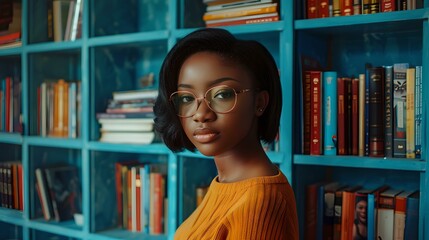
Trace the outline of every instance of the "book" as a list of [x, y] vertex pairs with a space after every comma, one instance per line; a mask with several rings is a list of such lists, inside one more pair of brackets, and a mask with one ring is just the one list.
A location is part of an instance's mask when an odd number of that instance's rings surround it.
[[148, 144], [152, 143], [155, 138], [155, 133], [153, 132], [101, 132], [100, 142], [120, 143], [141, 144]]
[[66, 28], [69, 9], [72, 1], [68, 0], [53, 0], [53, 25], [54, 41], [62, 41], [64, 40], [65, 30]]
[[370, 78], [369, 85], [369, 156], [376, 157], [384, 157], [384, 99], [384, 67], [375, 67], [369, 69], [369, 74]]
[[237, 17], [231, 18], [213, 20], [209, 20], [205, 22], [207, 27], [222, 26], [227, 25], [229, 24], [227, 23], [234, 23], [229, 25], [235, 25], [240, 24], [239, 21], [241, 21], [241, 24], [259, 23], [263, 22], [276, 21], [275, 19], [279, 20], [278, 19], [278, 13], [276, 12], [274, 13], [270, 13], [254, 15]]
[[333, 71], [327, 71], [323, 73], [323, 87], [322, 85], [323, 93], [323, 107], [322, 112], [325, 113], [323, 116], [323, 150], [324, 155], [336, 155], [337, 151], [336, 145], [337, 139], [337, 73]]
[[379, 200], [377, 218], [377, 239], [393, 239], [394, 225], [394, 219], [395, 199], [398, 194], [403, 191], [396, 189], [389, 189], [380, 193]]
[[394, 108], [393, 111], [393, 157], [406, 157], [406, 94], [407, 89], [406, 78], [406, 69], [410, 67], [408, 63], [395, 63], [393, 66], [393, 84], [394, 89], [393, 94], [394, 98], [393, 103]]
[[249, 6], [258, 5], [266, 3], [270, 3], [274, 1], [272, 0], [252, 0], [248, 1], [237, 1], [226, 3], [215, 5], [207, 6], [206, 8], [206, 12], [229, 9], [234, 8], [244, 7]]
[[38, 167], [35, 171], [36, 179], [36, 186], [40, 201], [45, 221], [46, 220], [51, 220], [54, 216], [53, 208], [52, 203], [50, 191], [48, 187], [46, 177], [42, 169]]
[[350, 118], [351, 126], [351, 150], [350, 155], [358, 155], [359, 153], [359, 79], [357, 78], [352, 78], [351, 81], [351, 120]]
[[423, 95], [422, 91], [423, 87], [422, 80], [422, 66], [417, 66], [415, 67], [416, 71], [416, 75], [415, 82], [416, 80], [415, 89], [415, 158], [421, 158], [422, 136], [422, 127], [423, 105], [423, 101], [422, 97]]
[[203, 20], [206, 21], [231, 18], [246, 16], [263, 14], [272, 13], [277, 11], [277, 3], [268, 3], [266, 4], [261, 4], [248, 6], [244, 7], [234, 8], [222, 10], [211, 12], [206, 12], [203, 16]]
[[415, 134], [415, 103], [414, 105], [415, 97], [415, 72], [416, 74], [415, 68], [408, 68], [406, 71], [406, 79], [408, 87], [407, 86], [406, 93], [406, 148], [406, 158], [410, 158], [415, 159], [415, 138], [414, 140]]
[[385, 101], [384, 105], [385, 109], [384, 114], [384, 123], [385, 133], [384, 142], [385, 156], [388, 157], [393, 157], [393, 111], [393, 66], [384, 66], [385, 72], [385, 84], [384, 93]]
[[395, 201], [394, 220], [394, 228], [393, 239], [396, 240], [403, 240], [404, 238], [405, 223], [406, 215], [407, 198], [416, 191], [410, 190], [412, 191], [405, 191], [401, 193], [395, 197]]
[[365, 74], [359, 74], [359, 118], [358, 122], [359, 128], [358, 132], [359, 130], [358, 136], [359, 134], [358, 141], [358, 155], [361, 156], [365, 156]]
[[310, 136], [310, 155], [319, 155], [323, 154], [322, 145], [323, 147], [322, 136], [322, 80], [322, 71], [310, 71], [311, 83], [310, 82], [311, 90], [311, 98], [310, 102], [311, 106], [310, 105], [311, 112], [310, 119], [311, 117]]
[[337, 121], [338, 125], [337, 130], [338, 131], [337, 140], [338, 155], [347, 155], [348, 153], [346, 145], [347, 144], [346, 129], [346, 124], [347, 120], [346, 115], [346, 78], [338, 78], [337, 81], [337, 91], [338, 98], [337, 96], [338, 101], [337, 114]]
[[404, 240], [408, 240], [419, 239], [419, 213], [420, 195], [420, 191], [417, 191], [411, 195], [407, 198], [406, 211], [405, 227], [404, 232]]
[[334, 232], [335, 212], [335, 202], [336, 192], [341, 190], [345, 188], [345, 185], [342, 184], [337, 182], [333, 182], [333, 183], [325, 185], [323, 191], [324, 196], [322, 204], [324, 205], [319, 204], [319, 208], [320, 208], [320, 206], [323, 211], [323, 222], [322, 220], [323, 229], [322, 236], [323, 234], [323, 239], [333, 239]]
[[158, 90], [151, 90], [145, 89], [141, 89], [139, 90], [119, 91], [112, 92], [113, 100], [118, 101], [132, 100], [139, 99], [153, 99], [157, 97], [158, 95]]
[[76, 213], [82, 213], [82, 205], [81, 207], [82, 198], [80, 181], [78, 175], [77, 168], [74, 166], [59, 166], [57, 167], [50, 167], [45, 169], [47, 183], [51, 197], [54, 214], [54, 220], [59, 221], [73, 219], [73, 215]]

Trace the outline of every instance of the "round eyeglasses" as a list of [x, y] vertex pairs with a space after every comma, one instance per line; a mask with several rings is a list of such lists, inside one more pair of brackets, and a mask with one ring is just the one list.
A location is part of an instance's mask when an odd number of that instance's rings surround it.
[[204, 95], [204, 97], [198, 98], [192, 92], [188, 91], [176, 91], [170, 95], [170, 100], [175, 108], [176, 114], [180, 117], [190, 117], [194, 116], [202, 100], [204, 100], [209, 108], [215, 112], [223, 114], [229, 112], [233, 110], [236, 104], [237, 100], [237, 95], [241, 93], [245, 93], [250, 91], [253, 89], [245, 89], [238, 91], [231, 87], [224, 85], [216, 86], [208, 89]]

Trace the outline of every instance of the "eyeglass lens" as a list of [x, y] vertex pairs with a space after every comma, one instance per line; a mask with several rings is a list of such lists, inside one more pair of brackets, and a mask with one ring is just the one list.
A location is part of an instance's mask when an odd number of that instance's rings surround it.
[[[219, 86], [210, 89], [205, 93], [204, 99], [207, 104], [209, 108], [218, 113], [226, 113], [232, 110], [236, 103], [236, 97], [237, 95], [234, 89], [226, 86]], [[179, 91], [171, 94], [171, 99], [175, 108], [177, 115], [184, 117], [189, 117], [194, 115], [198, 109], [199, 105], [202, 100], [197, 98], [193, 93], [186, 91]]]

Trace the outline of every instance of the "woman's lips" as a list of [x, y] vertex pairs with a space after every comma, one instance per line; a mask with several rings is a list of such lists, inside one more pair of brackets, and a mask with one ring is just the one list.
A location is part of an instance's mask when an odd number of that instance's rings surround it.
[[193, 135], [194, 139], [201, 143], [207, 143], [215, 140], [219, 134], [218, 132], [211, 129], [205, 128], [195, 130]]

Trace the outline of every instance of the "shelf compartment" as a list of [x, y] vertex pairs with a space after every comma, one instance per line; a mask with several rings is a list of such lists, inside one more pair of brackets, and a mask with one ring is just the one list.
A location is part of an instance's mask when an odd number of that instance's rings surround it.
[[105, 240], [109, 240], [128, 239], [136, 239], [161, 240], [166, 240], [168, 239], [167, 235], [152, 235], [141, 233], [135, 233], [121, 229], [114, 229], [110, 230], [102, 231], [95, 233], [91, 234], [92, 238], [92, 239]]
[[[51, 235], [56, 235], [60, 235], [68, 238], [65, 239], [70, 239], [70, 237], [75, 238], [84, 238], [84, 233], [81, 227], [75, 224], [73, 220], [61, 222], [48, 222], [42, 219], [33, 219], [27, 223], [27, 226], [32, 229], [32, 239], [50, 239]], [[57, 237], [54, 239], [58, 239], [58, 236]]]
[[158, 143], [145, 145], [139, 144], [121, 144], [107, 143], [95, 141], [90, 141], [88, 145], [89, 150], [98, 151], [116, 152], [129, 153], [136, 153], [159, 154], [168, 154], [171, 152], [164, 144]]
[[[156, 153], [150, 154], [131, 153], [103, 151], [90, 151], [90, 158], [91, 180], [90, 187], [91, 191], [90, 196], [90, 202], [91, 208], [90, 217], [91, 221], [90, 232], [95, 233], [108, 231], [119, 227], [123, 218], [120, 214], [119, 206], [123, 206], [119, 197], [117, 190], [117, 180], [124, 179], [126, 175], [121, 174], [125, 172], [118, 172], [117, 169], [121, 166], [116, 163], [136, 165], [140, 167], [148, 165], [156, 167], [161, 173], [166, 174], [165, 177], [166, 186], [169, 187], [168, 183], [170, 174], [168, 171], [168, 155], [160, 155]], [[117, 231], [122, 234], [128, 234], [125, 228]], [[174, 196], [168, 196], [168, 190], [165, 190], [165, 196], [174, 200]], [[106, 206], [110, 206], [109, 211], [106, 211]], [[169, 216], [170, 219], [176, 216]], [[121, 183], [128, 187], [124, 182]], [[131, 187], [126, 188], [131, 190]], [[128, 210], [123, 209], [123, 212]]]
[[91, 23], [89, 27], [90, 31], [90, 37], [105, 36], [129, 33], [138, 32], [144, 32], [158, 30], [166, 30], [171, 22], [169, 11], [169, 0], [153, 1], [144, 1], [140, 0], [136, 1], [129, 1], [113, 0], [108, 2], [100, 1], [90, 1], [90, 12], [89, 19], [91, 19]]
[[15, 223], [12, 217], [12, 221], [6, 220], [5, 222], [3, 218], [1, 219], [0, 220], [0, 230], [1, 228], [0, 235], [0, 239], [23, 239], [22, 229], [23, 229], [22, 225], [20, 224]]
[[356, 26], [367, 31], [372, 28], [375, 29], [379, 29], [385, 31], [387, 26], [394, 28], [402, 28], [406, 29], [415, 27], [416, 23], [421, 22], [429, 17], [429, 9], [425, 8], [424, 9], [420, 9], [404, 11], [399, 11], [362, 15], [344, 16], [338, 17], [320, 18], [310, 19], [296, 20], [294, 24], [295, 30], [309, 30], [326, 31], [326, 28], [334, 28], [339, 27], [346, 28]]
[[393, 158], [373, 158], [369, 157], [349, 156], [320, 156], [298, 155], [294, 155], [294, 164], [301, 165], [331, 166], [336, 167], [364, 168], [373, 169], [401, 170], [408, 171], [413, 171], [422, 172], [426, 171], [426, 161], [420, 160], [411, 159]]

